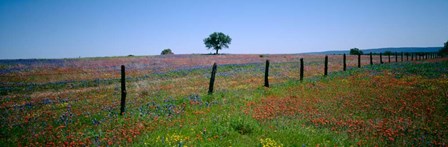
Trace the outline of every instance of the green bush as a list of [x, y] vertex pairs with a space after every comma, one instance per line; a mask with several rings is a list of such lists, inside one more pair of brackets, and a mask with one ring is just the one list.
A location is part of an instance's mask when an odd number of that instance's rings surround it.
[[164, 49], [161, 53], [161, 55], [169, 55], [174, 54], [171, 49], [167, 48], [169, 49]]

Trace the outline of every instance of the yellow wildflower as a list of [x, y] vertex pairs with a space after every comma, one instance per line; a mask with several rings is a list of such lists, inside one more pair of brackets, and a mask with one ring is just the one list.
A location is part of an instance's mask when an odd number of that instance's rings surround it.
[[260, 139], [260, 142], [263, 147], [283, 147], [283, 144], [279, 143], [274, 140], [270, 138], [266, 138], [264, 139]]

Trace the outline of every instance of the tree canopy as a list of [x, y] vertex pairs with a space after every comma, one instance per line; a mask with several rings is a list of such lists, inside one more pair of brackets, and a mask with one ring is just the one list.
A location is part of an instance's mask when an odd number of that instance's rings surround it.
[[351, 50], [350, 48], [350, 55], [362, 55], [363, 53], [360, 49], [356, 48], [352, 48]]
[[447, 55], [448, 53], [448, 42], [447, 40], [444, 44], [444, 47], [440, 49], [439, 54], [443, 55]]
[[215, 54], [218, 54], [218, 51], [224, 48], [229, 48], [229, 44], [231, 44], [231, 40], [230, 36], [227, 35], [221, 32], [215, 32], [211, 34], [210, 33], [209, 37], [208, 37], [203, 40], [205, 45], [208, 49], [212, 48], [217, 51], [216, 52]]
[[161, 55], [167, 55], [174, 54], [171, 49], [167, 48], [168, 49], [164, 49], [161, 53]]

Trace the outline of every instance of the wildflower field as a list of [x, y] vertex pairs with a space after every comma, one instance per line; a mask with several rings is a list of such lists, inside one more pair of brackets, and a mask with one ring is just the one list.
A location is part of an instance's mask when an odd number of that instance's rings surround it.
[[[374, 56], [371, 66], [368, 55], [362, 56], [362, 68], [357, 68], [357, 56], [347, 56], [347, 71], [342, 71], [342, 55], [329, 55], [329, 76], [323, 76], [324, 55], [299, 55], [185, 55], [65, 59], [13, 60], [0, 60], [0, 145], [5, 146], [197, 146], [349, 146], [353, 145], [368, 146], [446, 146], [448, 142], [448, 58], [437, 58], [415, 61], [392, 57], [390, 63], [387, 56], [383, 56], [383, 64], [379, 64], [379, 56]], [[120, 65], [126, 65], [126, 83], [127, 87], [126, 112], [120, 116]], [[218, 65], [214, 94], [207, 94], [210, 77], [211, 67], [215, 61]], [[263, 87], [265, 64], [267, 58], [271, 62], [269, 80], [271, 84], [269, 88]], [[305, 81], [299, 81], [299, 58], [304, 58]]]

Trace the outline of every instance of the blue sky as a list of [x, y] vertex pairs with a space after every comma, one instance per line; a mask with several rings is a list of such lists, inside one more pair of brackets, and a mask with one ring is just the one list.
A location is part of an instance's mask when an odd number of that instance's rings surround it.
[[127, 1], [102, 0], [0, 0], [0, 59], [35, 58], [54, 58], [108, 56], [139, 55], [157, 55], [165, 48], [171, 48], [175, 54], [209, 53], [214, 51], [207, 50], [202, 40], [213, 32], [222, 32], [229, 35], [233, 39], [229, 49], [225, 49], [219, 52], [226, 53], [244, 54], [257, 53], [295, 53], [334, 50], [342, 50], [355, 47], [360, 48], [403, 47], [425, 47], [442, 46], [448, 38], [448, 0], [330, 0], [326, 1], [318, 0], [261, 0], [257, 1], [243, 0], [134, 0]]

